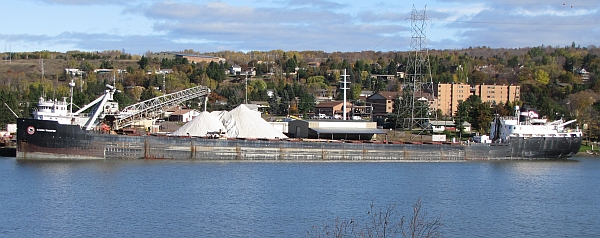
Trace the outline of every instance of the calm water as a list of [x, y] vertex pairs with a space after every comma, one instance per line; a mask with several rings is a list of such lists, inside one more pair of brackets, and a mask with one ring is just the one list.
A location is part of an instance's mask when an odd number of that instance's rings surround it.
[[577, 157], [568, 162], [542, 162], [528, 161], [506, 162], [390, 163], [213, 163], [183, 161], [95, 161], [73, 162], [24, 162], [9, 158], [0, 158], [0, 237], [68, 237], [75, 236], [98, 237], [305, 237], [312, 227], [333, 223], [336, 218], [365, 218], [371, 202], [380, 208], [395, 203], [404, 215], [410, 216], [411, 204], [420, 198], [425, 212], [432, 216], [442, 216], [444, 237], [600, 237], [600, 158]]

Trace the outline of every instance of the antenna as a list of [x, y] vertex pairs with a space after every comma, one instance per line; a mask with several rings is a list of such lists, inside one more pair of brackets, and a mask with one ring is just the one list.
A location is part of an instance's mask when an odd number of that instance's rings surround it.
[[411, 16], [411, 24], [412, 32], [409, 57], [408, 61], [407, 76], [404, 81], [404, 90], [409, 90], [411, 94], [402, 94], [405, 95], [410, 95], [409, 101], [403, 104], [409, 107], [410, 113], [410, 118], [406, 118], [404, 126], [408, 126], [408, 130], [420, 129], [419, 134], [423, 133], [427, 128], [431, 118], [431, 110], [435, 110], [435, 108], [430, 108], [430, 102], [435, 107], [433, 95], [433, 85], [428, 54], [427, 42], [425, 33], [428, 21], [426, 11], [426, 7], [421, 11], [417, 11], [413, 4], [413, 10]]

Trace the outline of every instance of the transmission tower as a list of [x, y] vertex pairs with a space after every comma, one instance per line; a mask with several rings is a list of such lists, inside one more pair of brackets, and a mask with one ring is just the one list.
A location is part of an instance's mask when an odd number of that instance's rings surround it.
[[426, 34], [427, 19], [426, 8], [419, 11], [413, 5], [413, 10], [411, 16], [411, 39], [408, 63], [404, 79], [402, 104], [405, 105], [410, 113], [404, 120], [404, 125], [405, 129], [418, 131], [418, 136], [426, 131], [434, 113], [435, 107], [433, 92], [433, 84], [431, 74], [427, 45]]

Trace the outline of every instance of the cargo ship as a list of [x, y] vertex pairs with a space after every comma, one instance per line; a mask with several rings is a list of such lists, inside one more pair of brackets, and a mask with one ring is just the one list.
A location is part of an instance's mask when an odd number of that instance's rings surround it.
[[[497, 117], [492, 123], [492, 130], [489, 136], [479, 136], [473, 141], [457, 143], [443, 142], [430, 143], [414, 142], [321, 140], [305, 141], [299, 138], [225, 138], [182, 136], [172, 136], [154, 133], [123, 133], [122, 129], [130, 125], [139, 117], [158, 118], [158, 113], [166, 107], [187, 100], [191, 97], [207, 97], [211, 90], [201, 86], [149, 100], [118, 110], [116, 103], [111, 103], [114, 88], [109, 85], [104, 95], [74, 113], [68, 101], [47, 100], [41, 98], [32, 118], [17, 118], [17, 159], [56, 160], [87, 159], [162, 159], [216, 161], [461, 161], [470, 160], [565, 159], [578, 153], [582, 140], [582, 132], [578, 128], [570, 129], [566, 127], [576, 121], [549, 121], [530, 116], [531, 112], [516, 109], [513, 117]], [[92, 109], [87, 115], [82, 112], [87, 109]]]

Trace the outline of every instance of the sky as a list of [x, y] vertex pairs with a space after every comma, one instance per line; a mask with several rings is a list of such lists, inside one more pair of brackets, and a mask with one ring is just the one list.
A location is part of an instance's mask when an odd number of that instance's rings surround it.
[[[268, 51], [273, 50], [296, 51], [315, 50], [329, 52], [384, 51], [410, 51], [420, 35], [422, 49], [458, 49], [472, 47], [513, 48], [544, 46], [567, 46], [574, 42], [581, 47], [600, 46], [600, 1], [596, 0], [423, 0], [417, 1], [343, 0], [249, 0], [245, 1], [161, 0], [2, 0], [3, 21], [0, 25], [0, 52], [25, 52], [45, 50], [63, 52], [72, 50], [89, 51], [119, 50], [133, 54], [142, 54], [146, 52], [179, 51], [189, 49], [199, 52], [236, 51]], [[422, 20], [410, 20], [413, 13]]]

